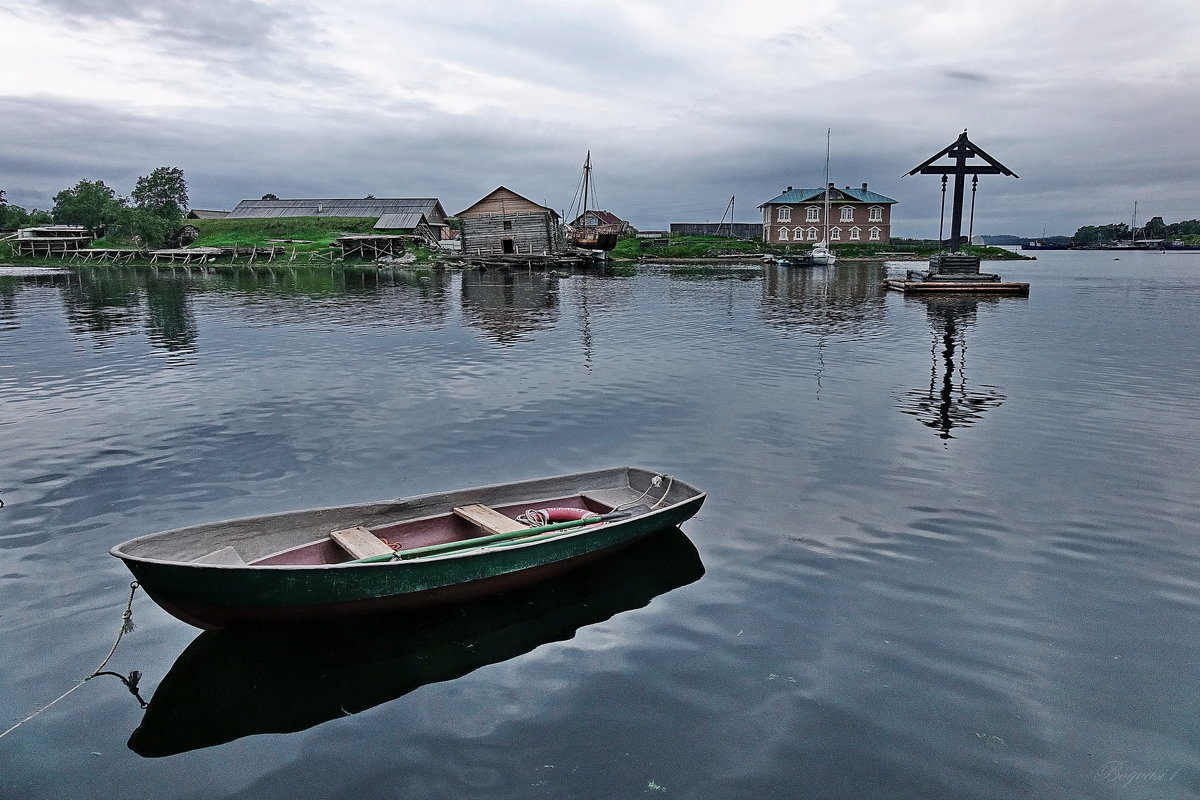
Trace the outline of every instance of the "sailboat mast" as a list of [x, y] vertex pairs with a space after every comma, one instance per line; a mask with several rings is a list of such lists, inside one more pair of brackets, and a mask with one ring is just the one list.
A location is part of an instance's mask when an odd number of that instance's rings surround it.
[[1131, 245], [1136, 245], [1136, 228], [1137, 206], [1137, 202], [1135, 199], [1131, 221]]
[[590, 181], [590, 149], [586, 156], [584, 168], [584, 180], [583, 201], [581, 223], [586, 225], [586, 214], [588, 210], [588, 200]]
[[827, 129], [827, 147], [825, 163], [825, 183], [824, 212], [823, 216], [824, 220], [824, 233], [822, 243], [828, 244], [829, 238], [829, 224], [830, 190], [829, 182], [830, 170], [830, 143], [831, 129]]

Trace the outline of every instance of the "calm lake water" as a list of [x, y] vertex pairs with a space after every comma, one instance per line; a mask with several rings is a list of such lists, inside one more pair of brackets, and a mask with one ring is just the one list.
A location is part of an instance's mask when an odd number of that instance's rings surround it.
[[1031, 282], [1030, 298], [918, 299], [881, 291], [880, 279], [911, 264], [847, 264], [827, 269], [643, 266], [624, 274], [409, 273], [92, 271], [0, 279], [0, 727], [7, 728], [89, 675], [113, 645], [132, 578], [107, 549], [131, 536], [216, 519], [363, 501], [630, 463], [670, 472], [710, 493], [702, 512], [682, 528], [564, 581], [473, 606], [314, 636], [203, 636], [136, 594], [134, 624], [107, 669], [139, 672], [144, 708], [116, 677], [100, 676], [0, 740], [0, 798], [996, 798], [1193, 798], [1200, 794], [1200, 642], [1200, 254], [1043, 252], [1036, 261], [991, 264], [1005, 279]]

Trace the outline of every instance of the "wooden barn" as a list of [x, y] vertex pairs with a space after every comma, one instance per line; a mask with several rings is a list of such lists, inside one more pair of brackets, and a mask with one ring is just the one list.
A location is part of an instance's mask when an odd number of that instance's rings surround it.
[[558, 214], [551, 209], [538, 204], [504, 187], [500, 186], [468, 208], [456, 215], [461, 221], [462, 254], [469, 257], [482, 257], [508, 255], [550, 255], [559, 253], [563, 248]]
[[426, 227], [433, 232], [433, 241], [449, 238], [449, 225], [440, 201], [435, 198], [374, 198], [352, 199], [320, 198], [308, 199], [244, 200], [227, 216], [232, 219], [298, 217], [343, 217], [377, 219], [374, 228], [380, 230], [401, 230], [424, 236]]

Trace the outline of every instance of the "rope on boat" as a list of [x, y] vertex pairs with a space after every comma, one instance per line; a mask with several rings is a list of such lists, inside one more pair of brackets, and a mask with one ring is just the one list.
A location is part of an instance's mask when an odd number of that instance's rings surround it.
[[[653, 490], [665, 482], [666, 486], [660, 498], [650, 506], [650, 510], [658, 508], [666, 499], [673, 485], [673, 475], [658, 474], [653, 477], [649, 486], [642, 493], [632, 500], [614, 507], [606, 514], [595, 513], [594, 522], [600, 522], [620, 512], [638, 505]], [[517, 521], [535, 528], [550, 526], [555, 527], [550, 521], [549, 512], [562, 509], [529, 509], [516, 517]], [[391, 559], [405, 557], [400, 555], [404, 545], [400, 542], [396, 542], [380, 537], [382, 541], [395, 551]], [[577, 521], [583, 522], [594, 517], [584, 516]], [[559, 526], [566, 527], [564, 522]]]
[[636, 505], [651, 492], [652, 489], [662, 484], [664, 479], [666, 480], [666, 488], [661, 497], [649, 508], [653, 509], [658, 507], [666, 498], [673, 484], [673, 476], [662, 474], [657, 474], [652, 480], [650, 484], [643, 493], [633, 500], [617, 506], [612, 510], [617, 511], [632, 507]]
[[139, 583], [133, 580], [130, 585], [130, 596], [122, 616], [122, 623], [112, 647], [107, 655], [92, 673], [77, 682], [69, 689], [58, 697], [34, 711], [7, 729], [0, 733], [0, 738], [2, 738], [38, 716], [68, 696], [88, 681], [100, 675], [117, 675], [145, 709], [146, 704], [139, 695], [137, 685], [142, 673], [135, 670], [127, 677], [111, 672], [106, 672], [105, 668], [115, 653], [124, 635], [135, 630], [132, 618], [132, 605]]

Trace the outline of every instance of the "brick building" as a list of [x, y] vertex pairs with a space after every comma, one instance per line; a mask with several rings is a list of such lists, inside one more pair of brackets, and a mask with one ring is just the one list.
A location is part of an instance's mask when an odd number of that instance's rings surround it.
[[869, 190], [866, 182], [856, 189], [848, 187], [841, 189], [829, 183], [829, 220], [824, 220], [825, 190], [821, 188], [787, 188], [783, 193], [759, 206], [763, 213], [763, 242], [775, 244], [786, 244], [790, 242], [816, 242], [823, 241], [833, 244], [855, 242], [890, 242], [890, 224], [891, 206], [898, 201]]

